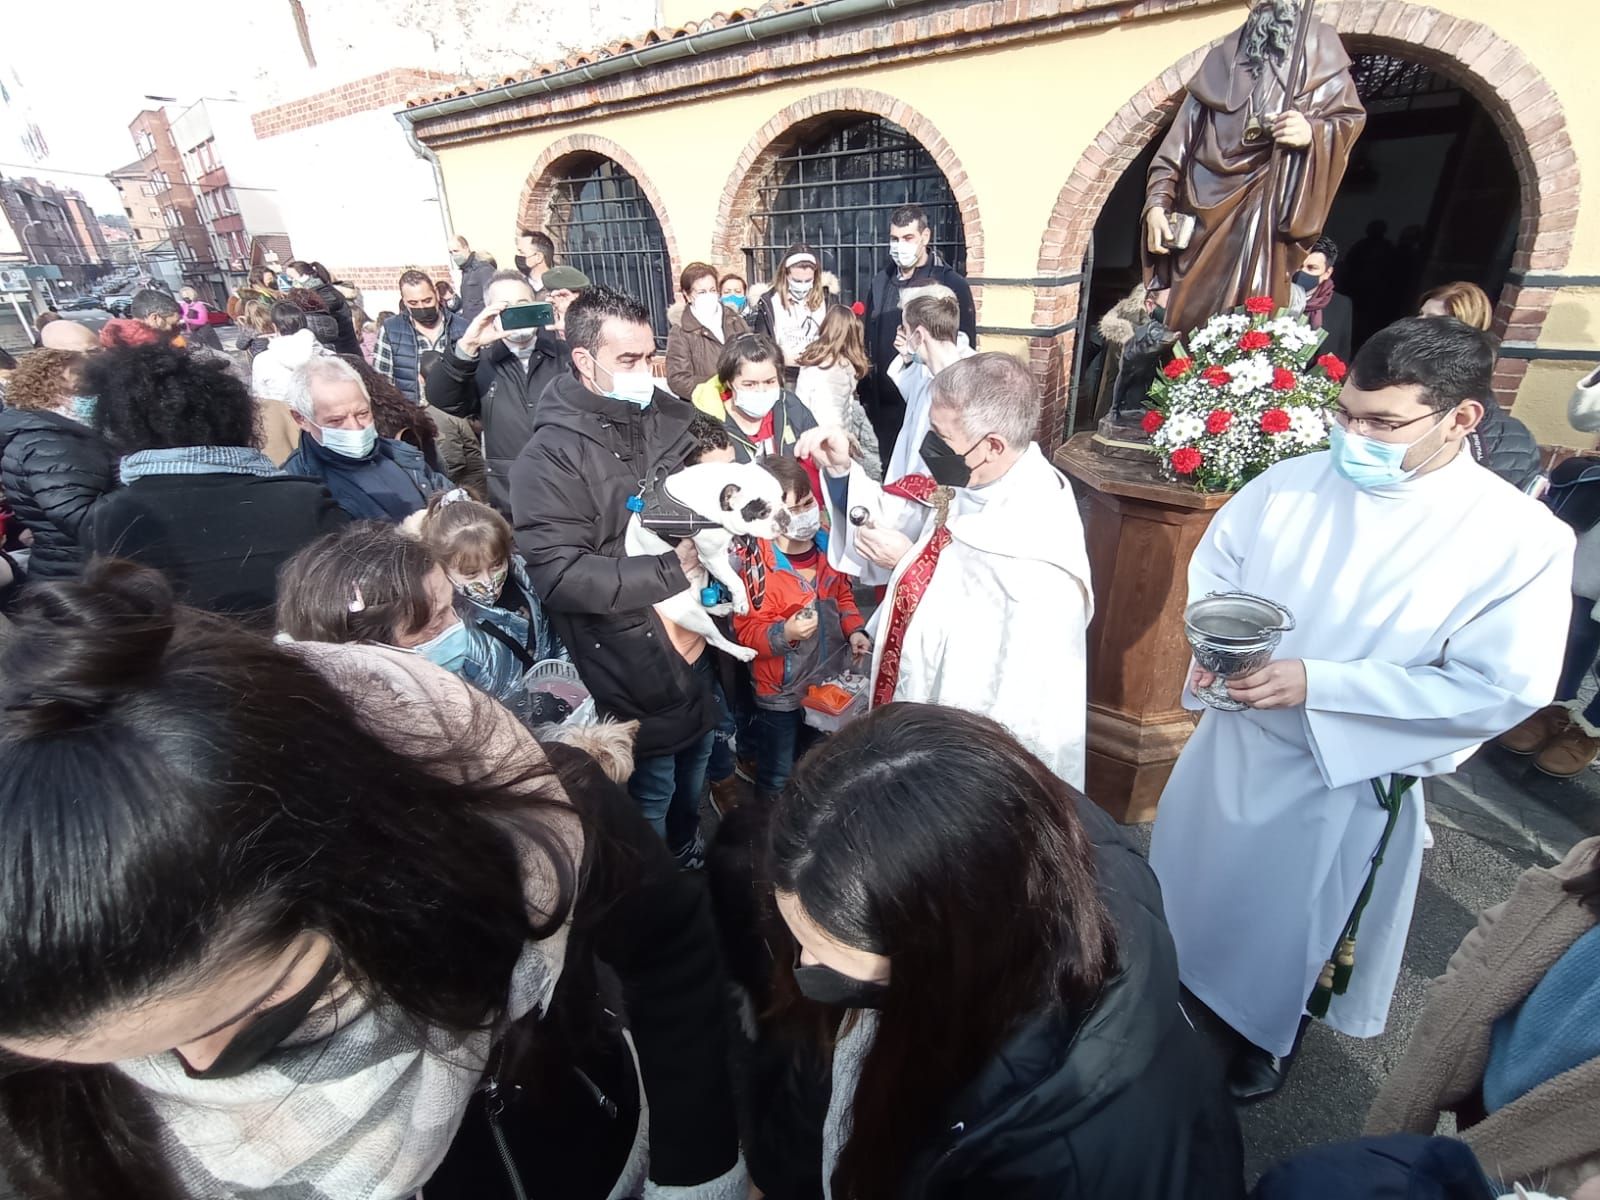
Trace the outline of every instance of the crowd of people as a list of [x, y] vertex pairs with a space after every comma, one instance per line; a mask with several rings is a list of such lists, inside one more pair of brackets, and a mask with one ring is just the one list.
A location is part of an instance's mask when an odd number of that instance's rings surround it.
[[[1264, 595], [1297, 615], [1271, 664], [1225, 685], [1243, 711], [1205, 710], [1164, 791], [1148, 859], [1086, 794], [1091, 573], [1077, 497], [1037, 444], [1041, 397], [1027, 365], [980, 347], [971, 287], [936, 251], [923, 209], [885, 212], [886, 264], [852, 306], [813, 246], [788, 247], [765, 286], [705, 262], [684, 266], [663, 356], [647, 305], [565, 263], [542, 231], [522, 231], [513, 269], [454, 239], [455, 283], [404, 271], [398, 311], [369, 322], [358, 294], [313, 260], [257, 269], [232, 299], [223, 340], [198, 298], [146, 291], [100, 332], [56, 319], [21, 361], [0, 359], [5, 638], [0, 644], [0, 930], [0, 1177], [27, 1197], [771, 1197], [775, 1200], [1070, 1196], [1227, 1199], [1247, 1194], [1236, 1108], [1279, 1090], [1312, 1014], [1358, 1038], [1384, 1029], [1418, 882], [1425, 829], [1416, 780], [1450, 771], [1490, 738], [1541, 756], [1576, 730], [1600, 753], [1600, 716], [1571, 706], [1600, 641], [1588, 577], [1600, 489], [1559, 478], [1549, 506], [1515, 478], [1516, 423], [1492, 402], [1488, 301], [1461, 284], [1365, 339], [1337, 403], [1330, 450], [1280, 463], [1228, 501], [1193, 555], [1189, 591]], [[1389, 1195], [1384, 1178], [1453, 1173], [1464, 1199], [1539, 1183], [1588, 1200], [1600, 1171], [1589, 1104], [1600, 1099], [1600, 840], [1528, 875], [1465, 941], [1369, 1119], [1369, 1135], [1268, 1173], [1262, 1199]], [[1296, 274], [1293, 309], [1330, 340], [1351, 336], [1332, 283], [1340, 252], [1324, 238]], [[724, 648], [668, 614], [685, 591], [717, 617]], [[578, 678], [595, 719], [532, 679]], [[715, 482], [707, 512], [673, 489], [689, 470]], [[812, 702], [830, 690], [850, 702], [829, 722]], [[776, 537], [704, 538], [766, 521]], [[1443, 1112], [1456, 1114], [1459, 1142], [1432, 1136]], [[1196, 666], [1185, 703], [1219, 682]]]

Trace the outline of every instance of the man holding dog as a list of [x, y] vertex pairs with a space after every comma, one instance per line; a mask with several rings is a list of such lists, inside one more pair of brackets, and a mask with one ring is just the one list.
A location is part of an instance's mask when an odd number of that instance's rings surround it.
[[536, 591], [603, 714], [641, 722], [630, 794], [684, 865], [697, 865], [702, 851], [698, 834], [698, 809], [718, 715], [712, 691], [710, 658], [703, 638], [662, 620], [652, 607], [689, 587], [686, 571], [699, 563], [691, 540], [658, 557], [626, 555], [625, 529], [657, 472], [678, 470], [696, 448], [693, 408], [657, 389], [650, 367], [656, 348], [648, 312], [639, 301], [604, 286], [584, 289], [567, 310], [565, 324], [573, 371], [554, 378], [539, 404], [532, 436], [510, 469], [510, 495], [517, 541]]
[[934, 378], [930, 422], [920, 453], [929, 470], [878, 486], [851, 460], [848, 439], [840, 430], [816, 430], [802, 438], [797, 453], [811, 455], [826, 479], [832, 522], [828, 559], [838, 569], [889, 589], [872, 627], [872, 704], [918, 700], [982, 713], [1006, 725], [1067, 783], [1084, 786], [1086, 698], [1085, 633], [1092, 610], [1090, 575], [1081, 522], [1072, 490], [1032, 440], [1040, 415], [1040, 397], [1028, 368], [1008, 355], [985, 352], [947, 366]]

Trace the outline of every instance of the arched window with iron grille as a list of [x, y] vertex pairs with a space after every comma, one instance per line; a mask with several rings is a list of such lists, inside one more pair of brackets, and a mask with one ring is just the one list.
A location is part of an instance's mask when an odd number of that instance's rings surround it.
[[758, 187], [758, 201], [745, 230], [745, 267], [751, 281], [772, 282], [785, 248], [800, 241], [816, 249], [825, 269], [838, 276], [843, 303], [866, 299], [873, 275], [888, 264], [889, 213], [905, 203], [918, 203], [928, 212], [934, 247], [944, 261], [964, 273], [966, 249], [960, 210], [947, 179], [928, 151], [906, 129], [884, 118], [842, 114], [803, 134], [791, 148], [777, 157]]
[[554, 184], [548, 230], [556, 245], [559, 260], [580, 270], [594, 283], [610, 286], [642, 301], [649, 310], [658, 346], [664, 348], [668, 330], [667, 313], [672, 301], [671, 268], [660, 221], [636, 179], [615, 161], [600, 155], [586, 154], [569, 159]]

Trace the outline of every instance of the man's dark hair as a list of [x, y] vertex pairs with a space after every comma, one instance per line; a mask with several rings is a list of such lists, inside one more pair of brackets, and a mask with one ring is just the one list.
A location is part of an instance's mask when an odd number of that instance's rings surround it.
[[521, 231], [521, 236], [530, 239], [548, 267], [556, 265], [556, 252], [553, 240], [546, 234], [541, 231], [525, 229]]
[[1316, 240], [1311, 247], [1309, 253], [1319, 253], [1324, 254], [1328, 268], [1336, 266], [1340, 253], [1338, 244], [1331, 236], [1323, 235]]
[[432, 289], [434, 284], [431, 278], [423, 271], [413, 268], [403, 272], [398, 281], [397, 288], [402, 289], [409, 286], [420, 286], [425, 285]]
[[724, 425], [705, 412], [697, 412], [689, 427], [689, 433], [694, 441], [694, 447], [688, 457], [688, 465], [695, 465], [702, 461], [705, 454], [712, 451], [730, 449], [733, 443]]
[[271, 317], [275, 330], [280, 335], [288, 336], [299, 332], [307, 327], [304, 310], [291, 300], [279, 300], [271, 306]]
[[626, 324], [650, 326], [650, 313], [641, 301], [608, 286], [597, 284], [578, 293], [567, 311], [565, 322], [565, 334], [569, 347], [586, 349], [591, 355], [597, 354], [602, 329], [607, 319], [616, 319]]
[[228, 373], [226, 365], [198, 359], [182, 351], [157, 344], [131, 348], [113, 349], [86, 358], [84, 368], [86, 393], [98, 396], [94, 427], [123, 455], [146, 450], [204, 446], [252, 447], [257, 445], [256, 410], [247, 386]]
[[1424, 403], [1437, 412], [1447, 412], [1466, 400], [1482, 401], [1490, 395], [1492, 373], [1497, 351], [1494, 338], [1455, 319], [1410, 317], [1395, 322], [1371, 337], [1362, 347], [1351, 365], [1350, 382], [1361, 391], [1370, 392], [1398, 386], [1420, 386]]
[[143, 320], [152, 316], [177, 314], [181, 311], [178, 303], [172, 296], [154, 289], [143, 289], [135, 294], [130, 304], [130, 316], [137, 320]]
[[901, 206], [891, 213], [889, 222], [891, 227], [903, 227], [914, 224], [919, 231], [929, 228], [929, 221], [925, 209], [920, 205], [912, 203]]

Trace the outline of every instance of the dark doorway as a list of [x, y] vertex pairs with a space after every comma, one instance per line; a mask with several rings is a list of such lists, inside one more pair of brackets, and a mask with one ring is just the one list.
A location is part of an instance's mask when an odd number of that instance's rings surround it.
[[[1508, 274], [1520, 222], [1519, 180], [1509, 149], [1483, 106], [1454, 80], [1421, 64], [1383, 51], [1363, 49], [1348, 45], [1368, 120], [1324, 229], [1341, 246], [1335, 286], [1353, 300], [1355, 346], [1392, 320], [1416, 312], [1421, 294], [1438, 285], [1459, 280], [1476, 283], [1496, 302]], [[1166, 129], [1161, 130], [1119, 178], [1098, 217], [1085, 269], [1086, 302], [1067, 435], [1093, 427], [1110, 396], [1116, 363], [1097, 331], [1100, 320], [1140, 282], [1139, 237], [1146, 174]]]

